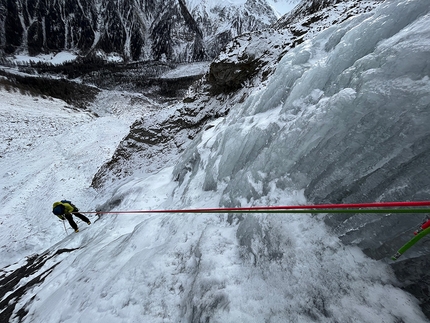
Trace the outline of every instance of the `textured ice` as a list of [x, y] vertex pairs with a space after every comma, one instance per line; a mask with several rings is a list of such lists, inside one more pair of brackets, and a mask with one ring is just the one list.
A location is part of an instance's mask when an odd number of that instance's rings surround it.
[[[204, 189], [218, 188], [217, 183], [224, 183], [221, 203], [225, 206], [249, 205], [268, 200], [274, 189], [304, 190], [308, 200], [314, 202], [363, 202], [383, 200], [426, 200], [429, 194], [428, 188], [430, 148], [428, 144], [430, 112], [429, 108], [430, 68], [428, 62], [430, 47], [429, 6], [425, 1], [397, 1], [384, 3], [375, 13], [362, 15], [349, 20], [340, 26], [332, 27], [288, 53], [280, 62], [270, 84], [253, 93], [250, 98], [212, 131], [216, 145], [206, 146], [203, 139], [189, 155], [208, 155]], [[421, 221], [421, 216], [390, 215], [389, 222], [399, 224], [392, 230], [385, 230], [384, 217], [372, 215], [348, 216], [338, 215], [327, 219], [348, 242], [360, 242], [363, 247], [375, 247], [396, 237]], [[398, 245], [400, 241], [391, 241], [390, 249]], [[179, 174], [184, 167], [179, 165], [176, 170]], [[358, 230], [362, 225], [366, 230]], [[410, 239], [405, 235], [402, 240]]]
[[[174, 170], [167, 168], [145, 179], [136, 178], [110, 190], [111, 195], [93, 196], [93, 200], [81, 198], [87, 205], [98, 201], [117, 210], [131, 209], [300, 204], [312, 202], [356, 202], [428, 198], [428, 164], [429, 108], [429, 8], [427, 0], [387, 1], [374, 13], [351, 19], [296, 47], [280, 61], [275, 74], [226, 116], [215, 121], [190, 144]], [[42, 284], [35, 286], [16, 306], [29, 311], [23, 322], [369, 322], [428, 322], [419, 308], [418, 301], [400, 288], [390, 268], [386, 263], [368, 258], [358, 247], [345, 246], [324, 222], [324, 217], [305, 214], [280, 215], [276, 214], [202, 214], [132, 215], [105, 215], [77, 235], [70, 235], [53, 247], [49, 252], [62, 248], [76, 248], [55, 267]], [[373, 227], [376, 218], [352, 217], [326, 219], [338, 224], [338, 233], [357, 232], [363, 226]], [[365, 244], [379, 244], [370, 230], [360, 236]], [[374, 230], [381, 228], [381, 216]]]

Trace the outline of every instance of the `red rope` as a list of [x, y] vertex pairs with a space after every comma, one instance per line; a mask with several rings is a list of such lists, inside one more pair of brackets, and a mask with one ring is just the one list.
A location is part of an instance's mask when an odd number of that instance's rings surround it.
[[353, 208], [371, 208], [394, 207], [430, 207], [430, 201], [411, 201], [409, 202], [385, 202], [363, 203], [341, 204], [328, 204], [306, 205], [271, 206], [237, 207], [239, 208], [209, 208], [187, 209], [177, 209], [155, 210], [142, 210], [120, 211], [102, 212], [104, 211], [96, 212], [80, 212], [78, 213], [95, 214], [123, 214], [146, 213], [198, 213], [223, 212], [227, 213], [230, 211], [245, 211], [272, 210], [317, 209], [330, 209]]

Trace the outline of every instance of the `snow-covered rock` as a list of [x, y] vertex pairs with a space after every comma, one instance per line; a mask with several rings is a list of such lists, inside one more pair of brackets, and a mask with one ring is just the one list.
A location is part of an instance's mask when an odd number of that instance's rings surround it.
[[0, 3], [0, 50], [7, 54], [18, 54], [25, 51], [33, 55], [55, 53], [59, 51], [73, 51], [81, 55], [103, 52], [110, 55], [118, 54], [125, 60], [165, 60], [179, 62], [199, 61], [215, 57], [219, 52], [233, 37], [249, 31], [259, 30], [272, 24], [277, 18], [274, 10], [281, 9], [283, 0], [275, 7], [264, 0], [252, 0], [231, 2], [170, 0], [166, 1], [112, 0], [49, 1], [37, 2], [25, 0], [16, 2], [10, 1]]

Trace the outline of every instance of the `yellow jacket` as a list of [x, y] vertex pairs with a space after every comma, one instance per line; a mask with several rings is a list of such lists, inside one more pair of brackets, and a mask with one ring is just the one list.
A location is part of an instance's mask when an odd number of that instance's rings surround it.
[[68, 203], [59, 202], [55, 202], [53, 205], [53, 209], [54, 208], [59, 205], [63, 205], [65, 208], [65, 214], [69, 214], [73, 212], [74, 211], [74, 207]]

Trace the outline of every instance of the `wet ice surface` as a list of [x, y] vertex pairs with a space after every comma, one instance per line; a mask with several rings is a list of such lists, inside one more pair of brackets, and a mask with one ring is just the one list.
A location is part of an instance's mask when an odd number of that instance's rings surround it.
[[[2, 196], [6, 203], [6, 212], [24, 216], [31, 225], [28, 236], [45, 246], [58, 242], [47, 253], [63, 248], [76, 249], [51, 260], [50, 264], [60, 262], [39, 286], [32, 287], [18, 302], [16, 310], [23, 307], [29, 312], [23, 322], [131, 322], [136, 321], [173, 322], [428, 322], [421, 312], [416, 299], [399, 288], [390, 268], [383, 262], [367, 258], [358, 247], [345, 246], [324, 224], [323, 216], [260, 214], [187, 214], [153, 215], [107, 214], [79, 233], [64, 237], [64, 229], [53, 219], [49, 209], [52, 202], [60, 196], [74, 200], [81, 209], [90, 208], [97, 204], [114, 205], [119, 210], [265, 205], [303, 204], [311, 201], [354, 202], [421, 197], [426, 185], [411, 182], [419, 176], [417, 167], [425, 164], [428, 143], [421, 139], [428, 136], [429, 73], [427, 59], [430, 49], [427, 0], [390, 1], [374, 13], [355, 18], [325, 31], [316, 38], [295, 48], [281, 60], [275, 74], [225, 118], [218, 119], [191, 143], [176, 166], [143, 179], [135, 178], [104, 191], [102, 196], [88, 190], [89, 181], [97, 166], [88, 154], [80, 155], [80, 151], [93, 149], [101, 157], [110, 155], [94, 143], [106, 136], [106, 150], [114, 145], [108, 132], [93, 133], [102, 125], [116, 131], [119, 138], [126, 132], [126, 121], [117, 127], [117, 118], [93, 120], [82, 114], [80, 124], [69, 128], [74, 135], [82, 134], [78, 147], [64, 158], [54, 159], [60, 168], [50, 164], [53, 158], [32, 149], [37, 158], [29, 160], [23, 152], [1, 160], [2, 165], [19, 173], [11, 162], [21, 165], [33, 164], [20, 173], [21, 183], [16, 179], [9, 181], [16, 191]], [[40, 220], [34, 222], [26, 205], [33, 201], [34, 207], [43, 210]], [[26, 189], [31, 197], [37, 192], [38, 200], [20, 199]], [[20, 252], [42, 250], [29, 243]], [[46, 151], [54, 145], [48, 135], [48, 141], [40, 149]], [[9, 239], [2, 228], [2, 246]], [[355, 188], [343, 197], [344, 187]], [[343, 230], [363, 224], [358, 220]], [[41, 174], [38, 180], [32, 188], [35, 174]], [[60, 133], [57, 142], [65, 139]]]

